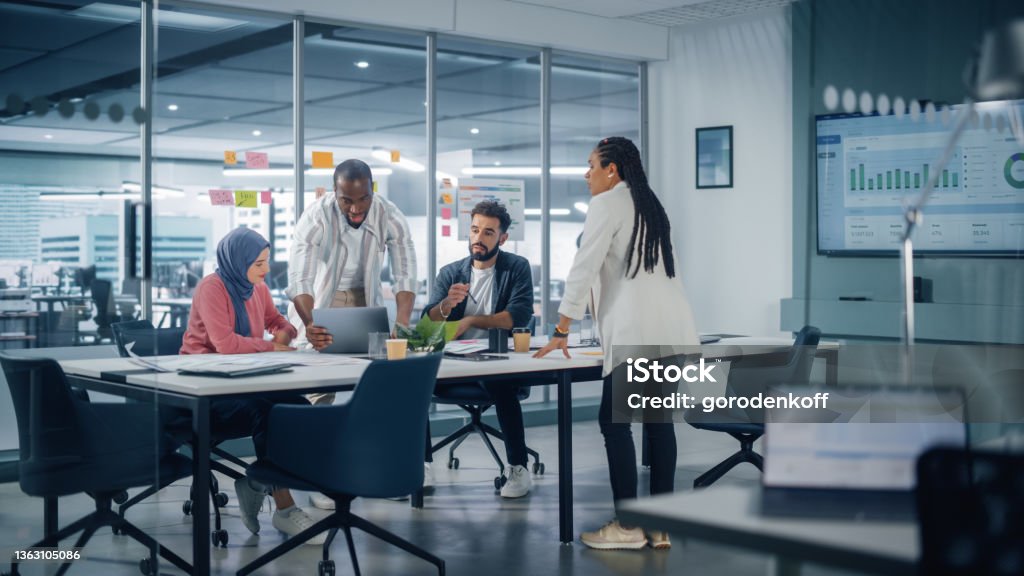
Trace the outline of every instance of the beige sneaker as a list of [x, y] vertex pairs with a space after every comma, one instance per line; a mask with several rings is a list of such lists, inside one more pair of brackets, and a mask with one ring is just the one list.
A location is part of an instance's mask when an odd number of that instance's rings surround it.
[[585, 545], [591, 548], [605, 550], [613, 550], [624, 549], [631, 550], [644, 548], [647, 544], [647, 540], [641, 528], [623, 529], [616, 519], [594, 532], [582, 532], [580, 539]]
[[660, 531], [647, 531], [646, 534], [651, 547], [656, 550], [667, 550], [671, 548], [671, 543], [666, 532]]

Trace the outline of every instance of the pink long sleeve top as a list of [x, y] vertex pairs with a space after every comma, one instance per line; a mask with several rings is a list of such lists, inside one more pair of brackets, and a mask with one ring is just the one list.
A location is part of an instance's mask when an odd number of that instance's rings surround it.
[[275, 308], [271, 294], [265, 283], [255, 285], [252, 296], [244, 303], [249, 316], [252, 337], [244, 337], [234, 332], [235, 312], [228, 292], [221, 278], [215, 273], [202, 278], [195, 290], [187, 330], [184, 336], [180, 354], [196, 354], [211, 353], [234, 354], [271, 351], [275, 349], [273, 342], [264, 340], [263, 335], [266, 330], [274, 334], [285, 330], [294, 338], [297, 334], [295, 327]]

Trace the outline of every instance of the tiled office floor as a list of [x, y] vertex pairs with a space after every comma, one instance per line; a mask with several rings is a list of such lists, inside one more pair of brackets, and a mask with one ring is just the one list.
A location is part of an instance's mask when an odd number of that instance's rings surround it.
[[[524, 499], [504, 500], [494, 493], [492, 462], [478, 439], [468, 439], [458, 451], [462, 467], [452, 472], [445, 467], [446, 456], [441, 452], [434, 467], [438, 485], [433, 495], [426, 498], [424, 510], [412, 510], [408, 503], [383, 500], [356, 500], [355, 512], [444, 558], [451, 576], [554, 575], [616, 576], [621, 575], [765, 575], [769, 568], [769, 557], [693, 540], [674, 539], [671, 551], [591, 551], [578, 542], [566, 547], [557, 542], [557, 446], [554, 426], [527, 429], [528, 443], [540, 452], [548, 473], [535, 479], [534, 491]], [[594, 421], [574, 425], [575, 532], [597, 528], [613, 515], [602, 439]], [[191, 520], [181, 514], [181, 503], [188, 493], [188, 478], [172, 486], [129, 512], [129, 519], [183, 557], [190, 558]], [[229, 548], [212, 552], [214, 574], [234, 574], [241, 566], [283, 541], [264, 511], [260, 536], [252, 536], [241, 524], [230, 481], [222, 483], [231, 497], [223, 524], [230, 534]], [[41, 537], [42, 501], [22, 495], [16, 483], [0, 484], [0, 551], [29, 544]], [[695, 477], [735, 450], [735, 441], [725, 435], [698, 431], [682, 424], [676, 428], [679, 442], [679, 467], [676, 478], [677, 490], [689, 490]], [[128, 538], [104, 531], [93, 537], [86, 550], [87, 559], [72, 567], [69, 574], [138, 575], [137, 563], [147, 552]], [[354, 530], [362, 572], [367, 575], [436, 575], [433, 566]], [[262, 570], [257, 574], [316, 575], [321, 548], [305, 545]], [[90, 501], [84, 497], [61, 499], [61, 525], [90, 511]], [[338, 536], [331, 551], [339, 574], [353, 574], [343, 536]], [[743, 464], [719, 482], [756, 483], [756, 470]], [[53, 574], [57, 565], [25, 565], [22, 574]], [[838, 574], [815, 567], [807, 567], [805, 575]], [[295, 494], [304, 509], [311, 509], [304, 494]], [[162, 564], [162, 574], [180, 574], [177, 570]], [[646, 473], [640, 472], [641, 492], [646, 491]], [[633, 426], [638, 441], [640, 426]]]

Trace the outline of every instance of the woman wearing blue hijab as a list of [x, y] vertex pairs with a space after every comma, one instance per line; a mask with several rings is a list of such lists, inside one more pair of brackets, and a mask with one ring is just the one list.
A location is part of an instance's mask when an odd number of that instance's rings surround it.
[[[217, 246], [217, 271], [200, 280], [194, 292], [188, 327], [183, 339], [181, 354], [199, 354], [210, 353], [231, 354], [295, 350], [288, 345], [298, 332], [278, 311], [264, 279], [269, 271], [269, 244], [259, 233], [247, 228], [236, 228], [223, 238]], [[308, 404], [304, 397], [296, 395], [276, 395], [270, 398], [213, 401], [210, 408], [211, 428], [236, 434], [248, 434], [252, 436], [257, 457], [264, 458], [266, 449], [266, 430], [271, 408], [277, 403]], [[274, 527], [292, 537], [315, 522], [296, 505], [289, 491], [284, 488], [272, 491], [276, 507], [272, 520]], [[261, 529], [258, 516], [264, 497], [265, 490], [244, 478], [234, 481], [243, 523], [254, 535]], [[326, 532], [306, 542], [313, 545], [322, 544], [326, 537]], [[274, 335], [271, 340], [264, 340], [265, 332]]]

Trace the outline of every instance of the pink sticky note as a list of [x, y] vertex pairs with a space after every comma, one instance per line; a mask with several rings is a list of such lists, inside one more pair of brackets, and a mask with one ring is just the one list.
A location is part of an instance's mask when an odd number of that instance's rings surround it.
[[212, 189], [208, 191], [210, 199], [212, 205], [221, 205], [234, 206], [234, 198], [232, 192], [233, 191], [220, 189]]
[[451, 219], [452, 214], [451, 212], [451, 208], [447, 207], [442, 207], [441, 210], [441, 217], [446, 220]]
[[269, 167], [268, 157], [267, 153], [255, 152], [248, 151], [245, 153], [246, 163], [246, 168], [253, 169], [265, 169]]
[[261, 191], [261, 204], [272, 204], [272, 194], [270, 190]]
[[448, 225], [442, 225], [441, 233], [442, 237], [450, 237], [451, 235], [451, 227]]

